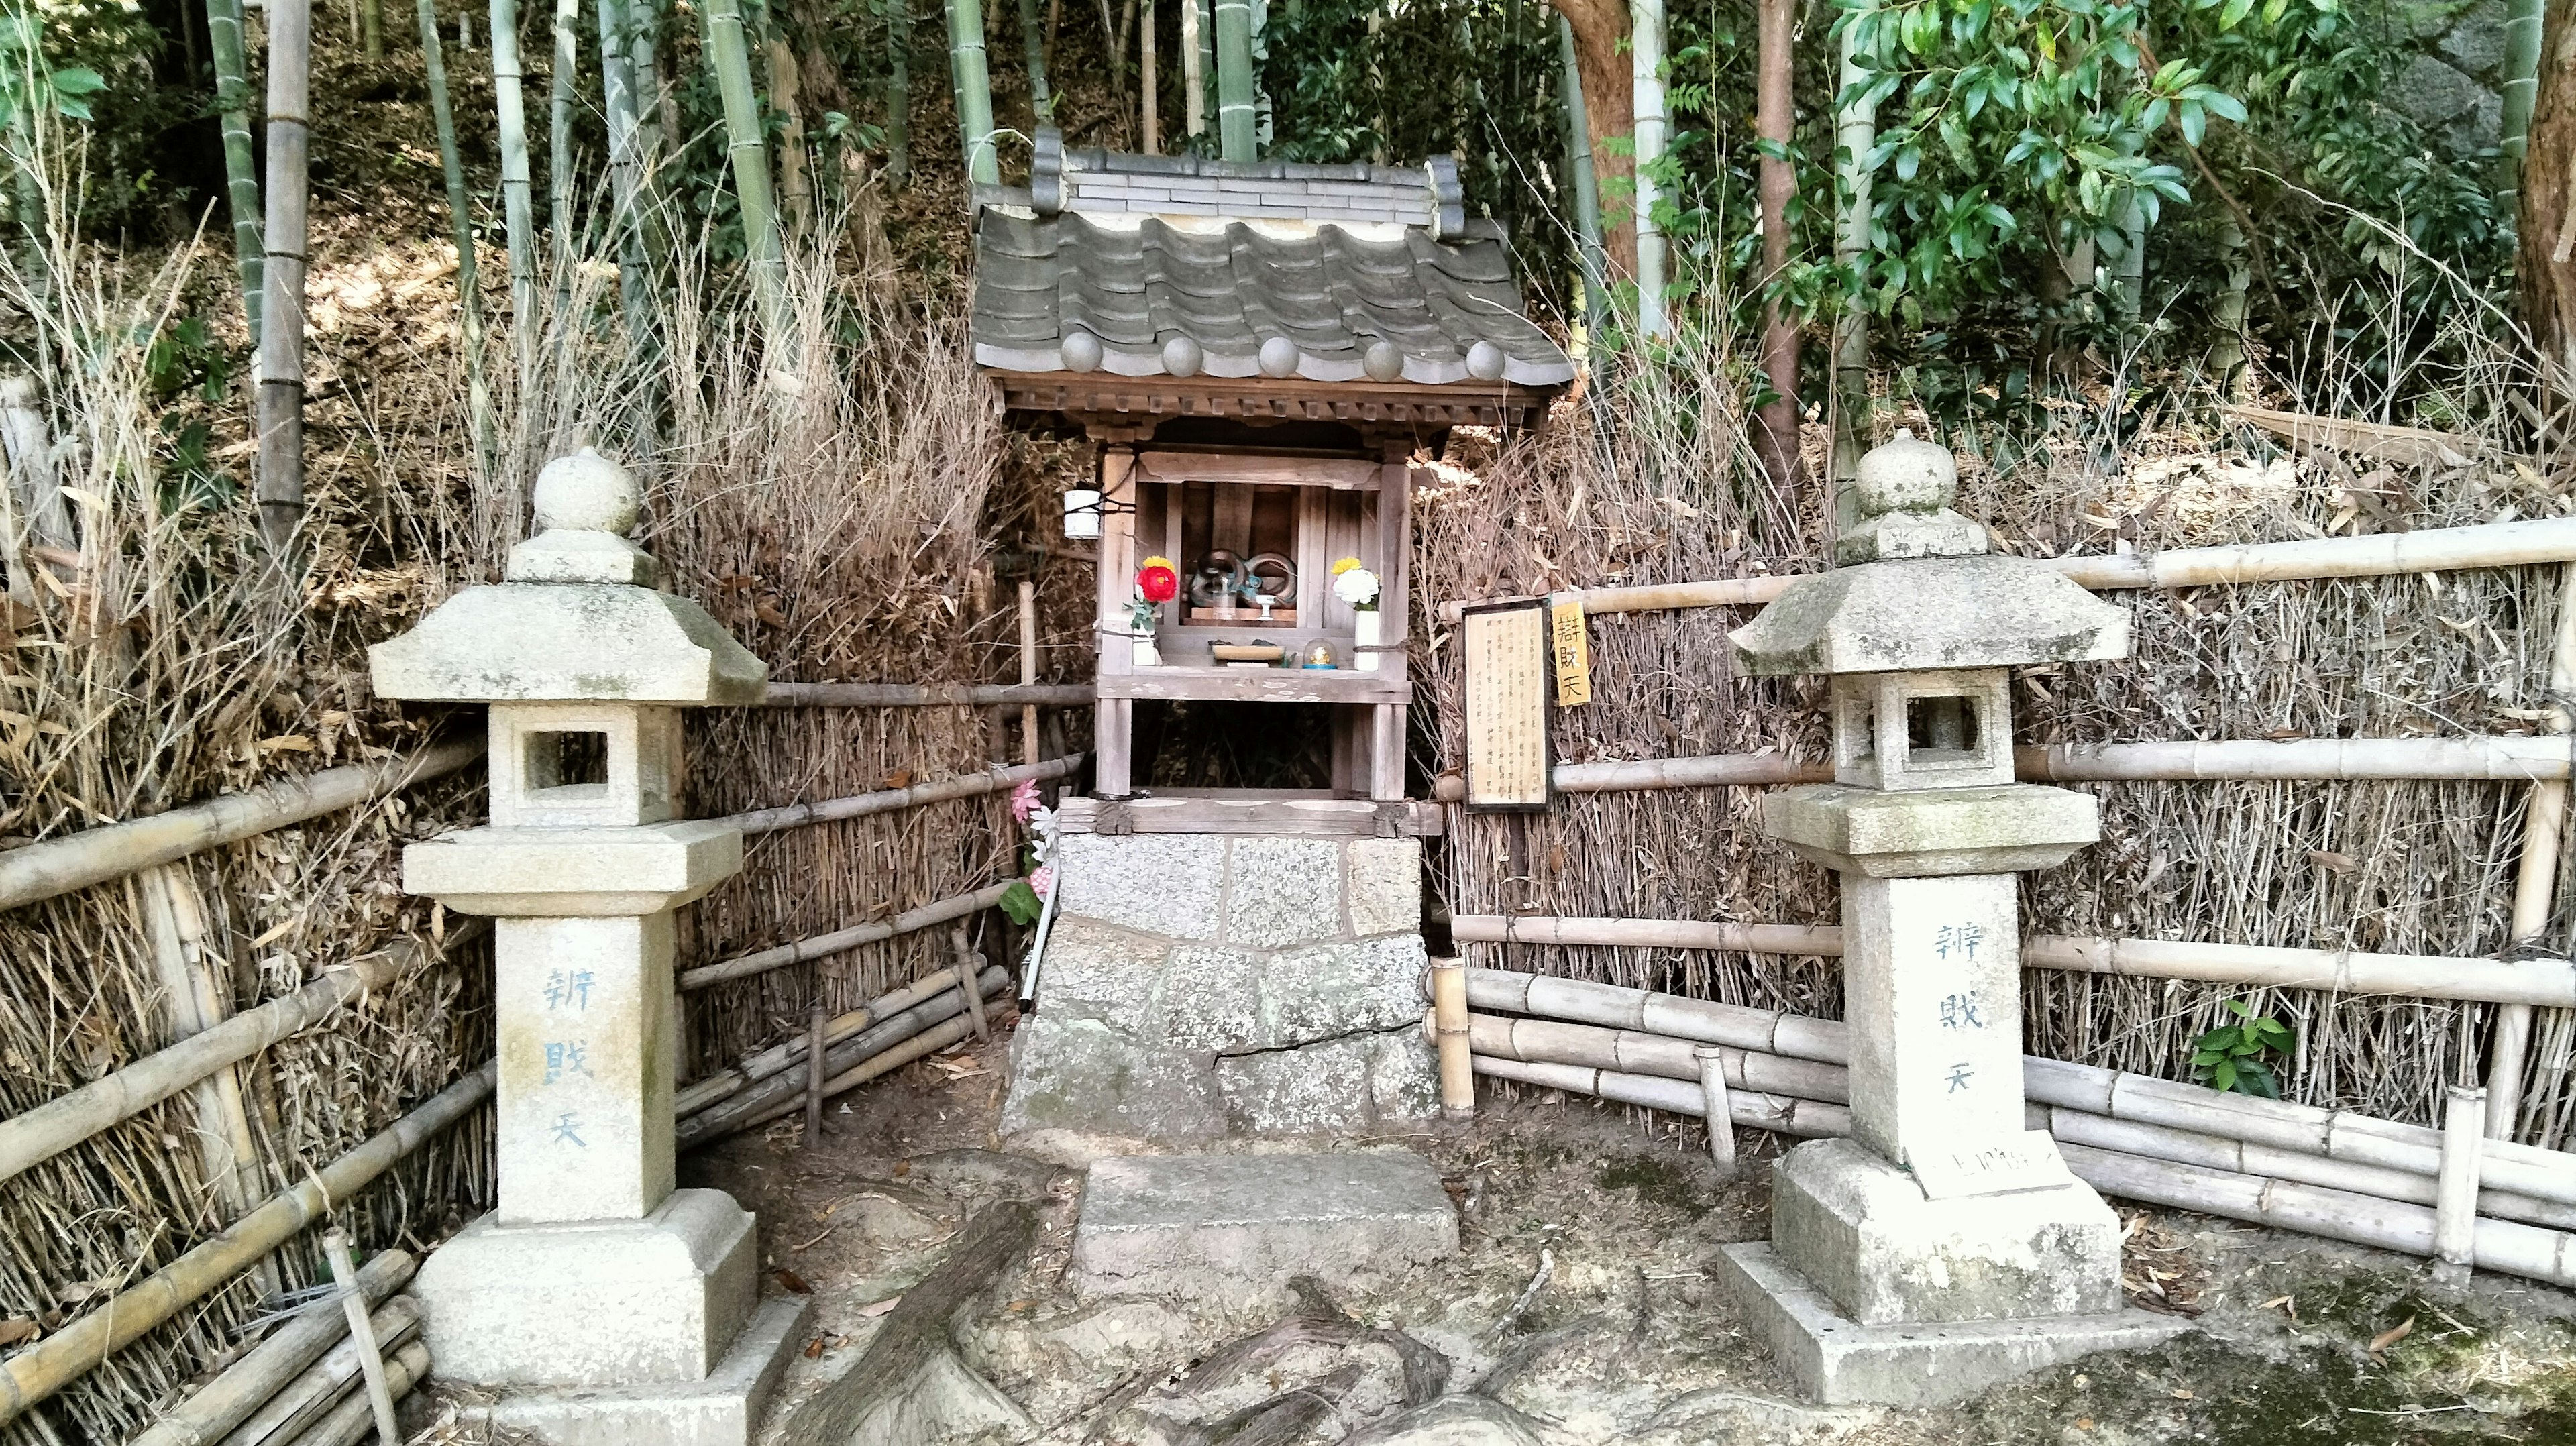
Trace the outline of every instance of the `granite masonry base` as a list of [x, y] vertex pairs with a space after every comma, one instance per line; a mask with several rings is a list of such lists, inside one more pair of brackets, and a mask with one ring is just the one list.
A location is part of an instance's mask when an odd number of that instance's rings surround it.
[[1754, 1242], [1727, 1247], [1721, 1252], [1720, 1281], [1801, 1395], [1820, 1405], [1932, 1406], [1962, 1400], [2016, 1376], [2104, 1351], [2150, 1348], [2191, 1329], [2187, 1322], [2137, 1309], [2033, 1319], [1916, 1324], [1860, 1325], [1841, 1313], [1835, 1302], [1782, 1261], [1770, 1243]]
[[488, 1411], [494, 1427], [525, 1432], [550, 1446], [749, 1446], [761, 1424], [762, 1414], [793, 1352], [802, 1346], [809, 1303], [795, 1298], [776, 1298], [761, 1303], [710, 1377], [694, 1382], [616, 1387], [508, 1391]]
[[1229, 1137], [1358, 1133], [1437, 1117], [1437, 1079], [1433, 1053], [1424, 1035], [1419, 840], [1164, 834], [1066, 835], [1059, 840], [1057, 910], [1041, 965], [1034, 1013], [1016, 1030], [1002, 1132], [1017, 1137], [1051, 1134], [1170, 1143]]
[[1388, 1149], [1348, 1153], [1266, 1153], [1249, 1155], [1116, 1157], [1098, 1160], [1088, 1169], [1067, 1279], [1083, 1296], [1148, 1295], [1216, 1302], [1256, 1310], [1285, 1304], [1288, 1279], [1310, 1274], [1337, 1292], [1382, 1289], [1418, 1265], [1455, 1253], [1460, 1242], [1456, 1211], [1433, 1165], [1410, 1150]]

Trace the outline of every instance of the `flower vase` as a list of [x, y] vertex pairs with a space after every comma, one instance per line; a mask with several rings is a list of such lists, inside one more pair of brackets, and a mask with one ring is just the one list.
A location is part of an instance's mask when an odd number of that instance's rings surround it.
[[1373, 672], [1379, 669], [1379, 654], [1373, 650], [1380, 643], [1380, 612], [1373, 608], [1362, 608], [1354, 612], [1354, 642], [1353, 666], [1356, 671]]
[[1143, 667], [1159, 666], [1161, 662], [1156, 634], [1150, 630], [1134, 633], [1132, 643], [1132, 662], [1134, 666]]

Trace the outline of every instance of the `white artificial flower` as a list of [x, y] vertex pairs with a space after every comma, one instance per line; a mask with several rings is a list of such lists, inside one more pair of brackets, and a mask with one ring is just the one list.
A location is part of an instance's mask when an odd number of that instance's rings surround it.
[[1374, 573], [1365, 568], [1353, 568], [1342, 573], [1333, 580], [1333, 590], [1340, 599], [1355, 607], [1363, 607], [1374, 603], [1379, 596], [1380, 584]]

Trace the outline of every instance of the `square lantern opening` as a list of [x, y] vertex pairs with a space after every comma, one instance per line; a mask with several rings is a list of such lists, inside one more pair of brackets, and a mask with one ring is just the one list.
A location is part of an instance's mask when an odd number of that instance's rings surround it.
[[2003, 669], [1968, 670], [1836, 676], [1834, 680], [1833, 711], [1837, 781], [1848, 785], [1887, 790], [1989, 786], [2013, 782], [2006, 675]]
[[670, 707], [585, 703], [570, 704], [496, 703], [490, 707], [491, 817], [497, 827], [631, 826], [673, 818], [679, 747], [678, 709]]

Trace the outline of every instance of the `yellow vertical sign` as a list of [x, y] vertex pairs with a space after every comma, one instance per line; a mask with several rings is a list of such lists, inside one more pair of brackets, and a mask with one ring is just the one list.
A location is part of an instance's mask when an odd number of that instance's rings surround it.
[[1557, 703], [1561, 708], [1587, 704], [1591, 697], [1586, 620], [1580, 593], [1568, 591], [1551, 594], [1549, 600]]

